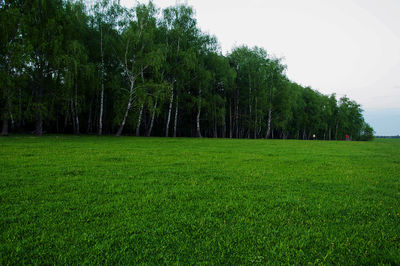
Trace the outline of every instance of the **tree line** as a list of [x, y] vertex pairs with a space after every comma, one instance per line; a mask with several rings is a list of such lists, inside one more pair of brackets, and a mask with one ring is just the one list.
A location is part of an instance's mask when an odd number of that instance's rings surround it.
[[373, 138], [373, 130], [363, 119], [361, 105], [346, 97], [337, 98], [335, 94], [324, 95], [309, 87], [304, 87], [288, 79], [285, 74], [286, 67], [281, 60], [259, 47], [240, 46], [233, 48], [230, 53], [223, 55], [216, 37], [201, 31], [196, 22], [193, 9], [186, 5], [177, 5], [160, 10], [151, 2], [137, 5], [131, 9], [124, 8], [116, 1], [98, 1], [89, 6], [80, 1], [46, 0], [0, 0], [0, 105], [3, 135], [13, 132], [33, 133], [39, 136], [44, 133], [105, 134], [147, 136], [168, 136], [239, 138], [281, 138], [310, 139], [315, 133], [318, 139], [331, 140], [343, 140], [347, 134], [354, 140], [369, 139]]

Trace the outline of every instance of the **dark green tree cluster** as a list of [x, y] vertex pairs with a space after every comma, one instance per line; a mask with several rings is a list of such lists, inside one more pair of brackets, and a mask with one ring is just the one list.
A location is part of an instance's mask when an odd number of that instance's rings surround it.
[[185, 5], [179, 5], [160, 10], [152, 4], [139, 4], [129, 11], [113, 1], [98, 1], [88, 6], [79, 1], [47, 0], [0, 0], [0, 112], [2, 123], [2, 136], [11, 132], [31, 132], [37, 135], [45, 133], [104, 134], [147, 136], [168, 136], [250, 138], [287, 138], [310, 139], [315, 133], [318, 139], [344, 139], [346, 135], [353, 139], [372, 139], [373, 129], [364, 121], [360, 105], [346, 97], [337, 99], [335, 95], [324, 95], [308, 87], [303, 87], [289, 80], [285, 74], [286, 67], [279, 58], [270, 55], [263, 48], [242, 46], [234, 48], [227, 56], [222, 54], [216, 38], [199, 30], [192, 9]]

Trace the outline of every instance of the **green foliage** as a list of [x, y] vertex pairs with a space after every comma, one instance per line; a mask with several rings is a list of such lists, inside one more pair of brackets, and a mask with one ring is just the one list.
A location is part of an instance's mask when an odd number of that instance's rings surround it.
[[327, 96], [310, 87], [304, 87], [289, 80], [285, 74], [286, 67], [281, 60], [259, 47], [237, 46], [227, 56], [222, 54], [216, 37], [202, 32], [198, 27], [194, 10], [186, 5], [178, 5], [159, 10], [151, 1], [147, 4], [138, 3], [129, 11], [114, 1], [96, 0], [89, 9], [82, 1], [61, 0], [3, 1], [0, 10], [0, 116], [6, 129], [11, 123], [11, 131], [33, 132], [40, 136], [43, 131], [69, 133], [74, 132], [132, 134], [138, 123], [143, 135], [154, 126], [153, 135], [163, 135], [172, 118], [177, 136], [192, 136], [250, 138], [285, 138], [308, 139], [315, 133], [318, 139], [333, 140], [343, 140], [347, 134], [354, 140], [363, 139], [364, 121], [360, 105], [345, 96], [337, 100], [336, 95]]
[[367, 141], [375, 140], [374, 139], [374, 133], [375, 133], [373, 129], [368, 123], [364, 122], [363, 125], [362, 131], [361, 133], [360, 140]]
[[11, 136], [0, 141], [0, 264], [191, 264], [300, 264], [371, 265], [400, 263], [400, 203], [399, 199], [400, 145], [399, 140], [377, 140], [370, 142], [359, 142], [276, 140], [175, 139], [161, 138], [47, 136], [38, 139], [27, 136]]

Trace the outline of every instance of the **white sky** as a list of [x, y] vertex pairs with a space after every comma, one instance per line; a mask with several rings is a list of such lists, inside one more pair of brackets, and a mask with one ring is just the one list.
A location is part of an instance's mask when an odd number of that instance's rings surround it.
[[[345, 95], [361, 104], [364, 109], [371, 110], [393, 108], [400, 108], [400, 0], [251, 0], [189, 0], [185, 1], [169, 0], [153, 0], [156, 6], [162, 8], [180, 3], [186, 3], [194, 8], [199, 27], [203, 30], [217, 37], [224, 53], [228, 52], [236, 45], [260, 46], [276, 56], [285, 58], [284, 62], [288, 65], [287, 74], [290, 79], [305, 86], [310, 86], [325, 94], [336, 93], [339, 97]], [[121, 0], [121, 4], [130, 7], [137, 1]]]

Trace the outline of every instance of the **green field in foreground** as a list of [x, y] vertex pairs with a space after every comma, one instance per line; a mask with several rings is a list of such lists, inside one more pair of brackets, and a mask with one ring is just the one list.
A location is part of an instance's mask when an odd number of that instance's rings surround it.
[[400, 264], [400, 140], [378, 140], [371, 142], [344, 142], [281, 140], [253, 140], [113, 137], [75, 136], [48, 136], [39, 138], [27, 136], [0, 137], [0, 264], [63, 264], [208, 263], [217, 264], [292, 263], [357, 264]]

